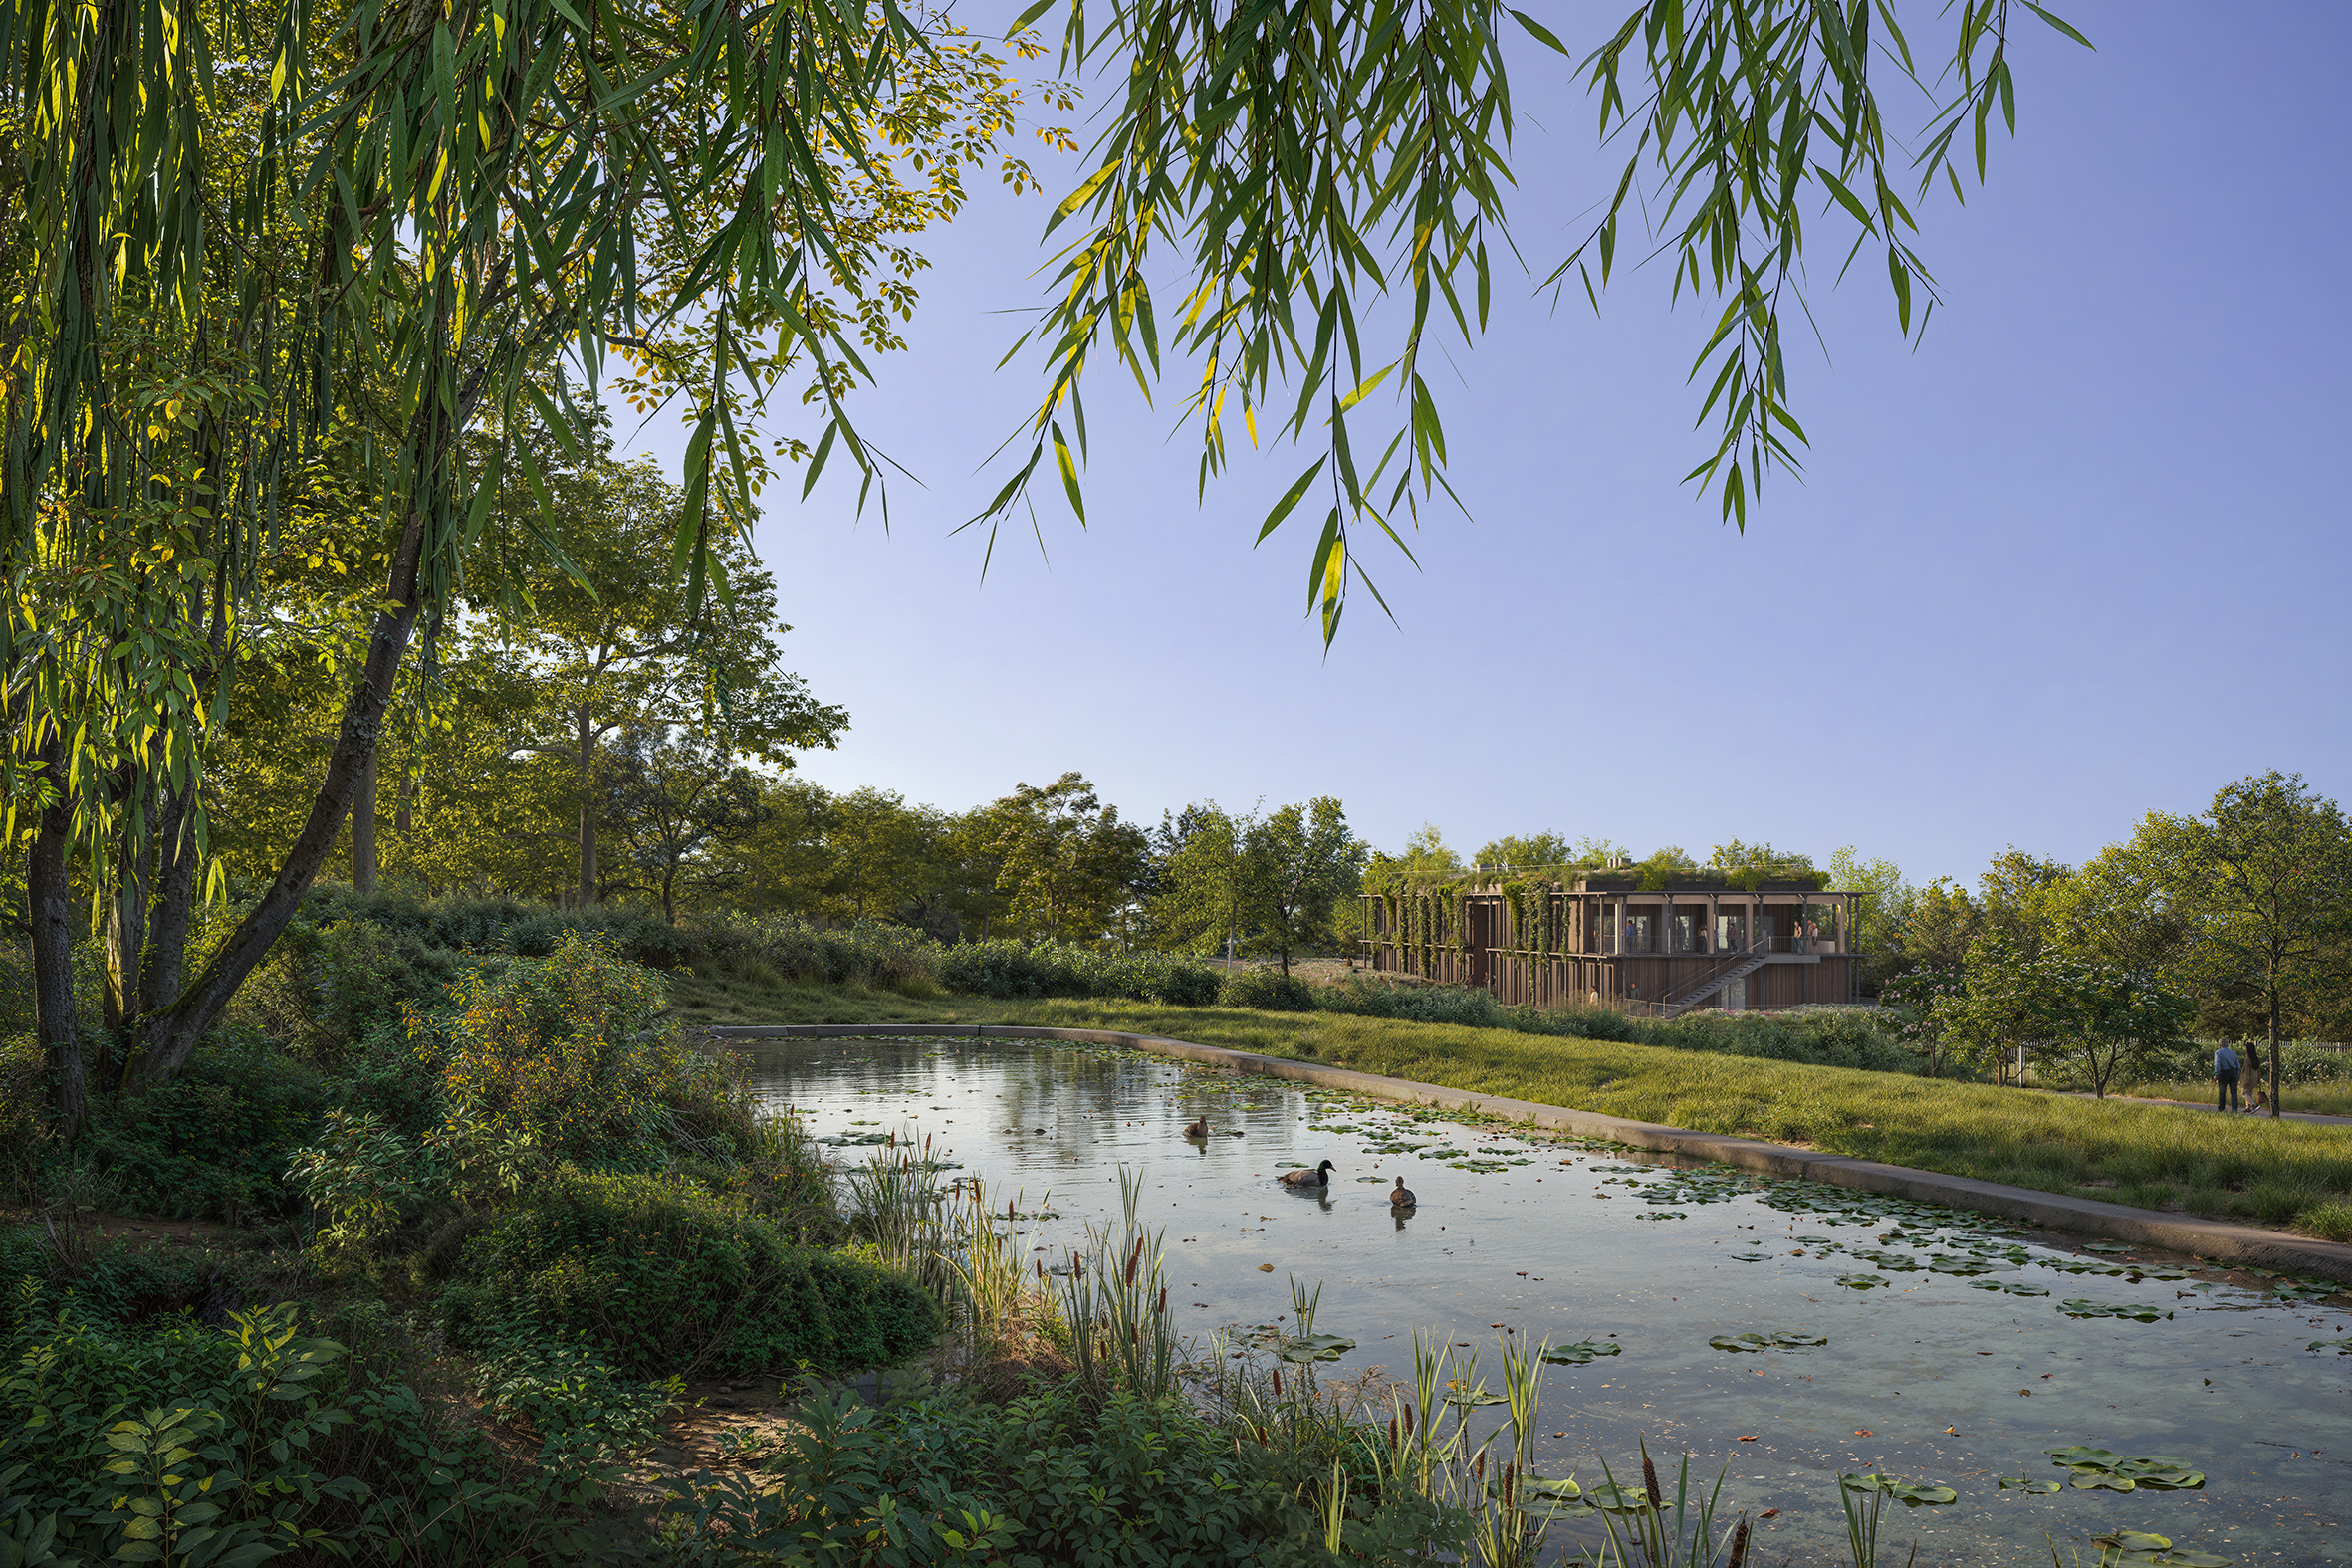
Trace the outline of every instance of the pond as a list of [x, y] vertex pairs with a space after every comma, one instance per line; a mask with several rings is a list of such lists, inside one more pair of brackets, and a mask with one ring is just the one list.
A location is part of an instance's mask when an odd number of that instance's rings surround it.
[[[1751, 1562], [1847, 1563], [1835, 1475], [1872, 1469], [1956, 1488], [1956, 1505], [1889, 1511], [1890, 1562], [1917, 1540], [1919, 1564], [2048, 1564], [2051, 1546], [2095, 1560], [2092, 1536], [2131, 1528], [2242, 1565], [2352, 1560], [2352, 1300], [2324, 1282], [2225, 1270], [2171, 1254], [2025, 1230], [1984, 1216], [1483, 1124], [1119, 1049], [1013, 1041], [858, 1037], [742, 1041], [765, 1103], [795, 1111], [846, 1161], [864, 1140], [911, 1131], [992, 1193], [1053, 1214], [1028, 1237], [1044, 1260], [1084, 1244], [1084, 1224], [1118, 1218], [1120, 1169], [1143, 1173], [1143, 1221], [1166, 1228], [1170, 1296], [1198, 1336], [1276, 1323], [1292, 1309], [1291, 1279], [1323, 1286], [1317, 1328], [1358, 1342], [1330, 1372], [1411, 1379], [1415, 1331], [1482, 1349], [1491, 1376], [1503, 1337], [1618, 1347], [1546, 1374], [1538, 1472], [1595, 1483], [1643, 1439], [1663, 1461], [1686, 1451], [1710, 1484], [1726, 1463], [1725, 1510], [1769, 1511]], [[2116, 1489], [2048, 1455], [2074, 1446], [2178, 1460], [2207, 1477], [2198, 1489]], [[1327, 1190], [1290, 1191], [1278, 1177], [1330, 1159]], [[1386, 1193], [1400, 1174], [1420, 1203], [1394, 1213]], [[1580, 1523], [1553, 1532], [1571, 1546], [1598, 1533]], [[1216, 1135], [1188, 1141], [1182, 1128], [1202, 1116]]]

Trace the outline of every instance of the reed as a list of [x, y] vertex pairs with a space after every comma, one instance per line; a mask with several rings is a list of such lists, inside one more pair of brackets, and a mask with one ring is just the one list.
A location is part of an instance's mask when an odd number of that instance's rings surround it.
[[1123, 1220], [1117, 1227], [1087, 1224], [1087, 1247], [1069, 1252], [1060, 1294], [1060, 1309], [1076, 1374], [1082, 1385], [1098, 1396], [1120, 1386], [1152, 1399], [1174, 1392], [1187, 1347], [1168, 1317], [1163, 1251], [1164, 1230], [1145, 1229], [1138, 1220], [1143, 1184], [1141, 1173], [1120, 1169]]

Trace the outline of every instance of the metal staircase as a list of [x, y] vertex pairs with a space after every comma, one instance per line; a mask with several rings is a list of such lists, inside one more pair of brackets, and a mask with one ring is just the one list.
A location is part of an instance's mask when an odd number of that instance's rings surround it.
[[1744, 979], [1765, 965], [1768, 959], [1771, 938], [1763, 936], [1737, 957], [1737, 962], [1700, 982], [1677, 993], [1660, 1003], [1655, 1017], [1670, 1018], [1677, 1016], [1711, 998], [1732, 982]]

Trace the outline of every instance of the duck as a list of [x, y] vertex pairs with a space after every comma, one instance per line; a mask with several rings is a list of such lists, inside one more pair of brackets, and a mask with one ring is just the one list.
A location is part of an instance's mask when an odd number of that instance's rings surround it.
[[1324, 1187], [1328, 1185], [1330, 1171], [1334, 1168], [1332, 1162], [1326, 1159], [1316, 1169], [1292, 1171], [1281, 1175], [1280, 1180], [1283, 1184], [1294, 1187]]
[[1196, 1139], [1204, 1139], [1210, 1136], [1212, 1130], [1205, 1116], [1188, 1125], [1183, 1132], [1184, 1137]]
[[1402, 1176], [1396, 1178], [1396, 1185], [1389, 1196], [1392, 1207], [1399, 1208], [1411, 1208], [1417, 1206], [1417, 1196], [1404, 1186]]

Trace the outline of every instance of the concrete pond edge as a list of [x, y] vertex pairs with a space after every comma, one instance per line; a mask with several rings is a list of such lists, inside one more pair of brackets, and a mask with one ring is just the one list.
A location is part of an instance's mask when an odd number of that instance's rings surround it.
[[1762, 1174], [1805, 1180], [1991, 1215], [2053, 1231], [2093, 1235], [2190, 1254], [2216, 1264], [2301, 1271], [2352, 1285], [2352, 1246], [2224, 1222], [2158, 1212], [1805, 1150], [1759, 1140], [1703, 1133], [1602, 1114], [1157, 1036], [1110, 1030], [1018, 1025], [910, 1024], [709, 1026], [715, 1039], [811, 1037], [943, 1037], [1035, 1039], [1112, 1045], [1393, 1101], [1501, 1118], [1523, 1125], [1603, 1138], [1643, 1150], [1691, 1155]]

